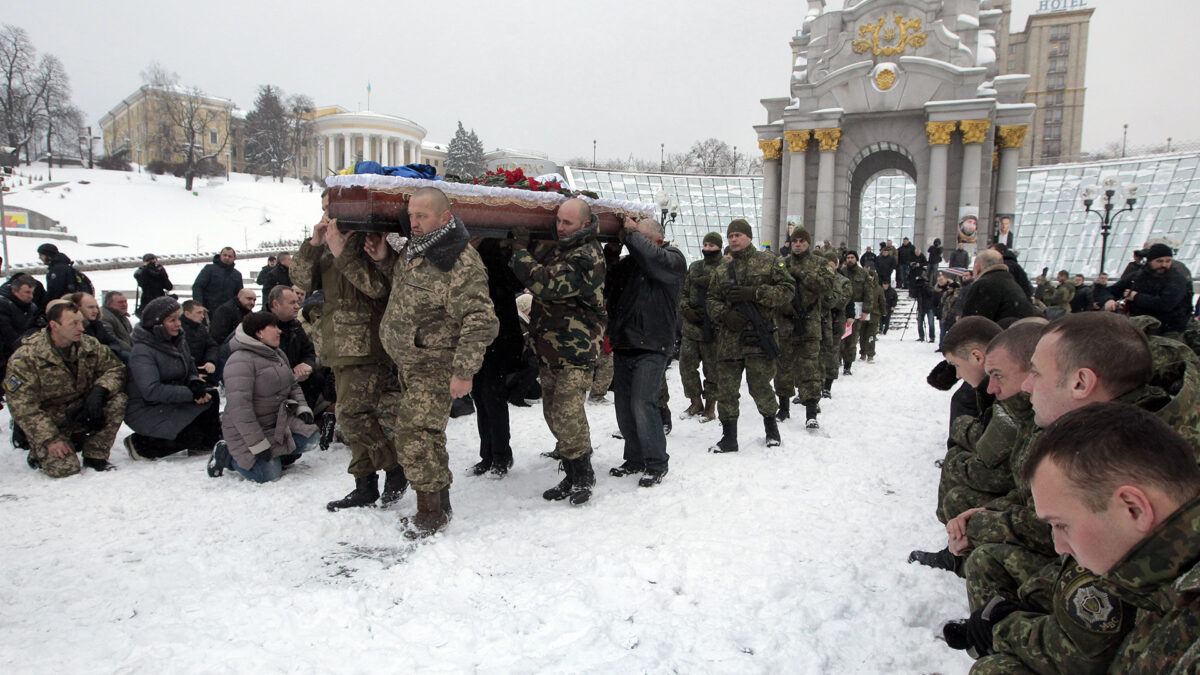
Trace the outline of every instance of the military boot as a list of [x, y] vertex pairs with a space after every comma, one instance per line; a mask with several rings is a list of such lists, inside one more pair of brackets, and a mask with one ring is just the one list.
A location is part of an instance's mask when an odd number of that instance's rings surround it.
[[356, 477], [355, 482], [356, 488], [340, 500], [332, 501], [327, 504], [327, 509], [332, 512], [347, 508], [373, 506], [375, 502], [380, 496], [378, 488], [378, 475], [373, 473], [366, 476]]
[[444, 508], [442, 497], [442, 491], [430, 492], [423, 492], [417, 491], [417, 513], [404, 521], [406, 528], [405, 537], [411, 540], [424, 538], [435, 534], [444, 528], [449, 521], [449, 517]]
[[575, 465], [572, 475], [572, 483], [570, 491], [569, 500], [572, 505], [581, 505], [589, 501], [596, 481], [594, 472], [591, 462], [591, 452], [572, 461]]
[[706, 401], [702, 417], [701, 423], [712, 422], [716, 417], [716, 406], [717, 402], [715, 398], [711, 398]]
[[672, 423], [670, 410], [668, 406], [664, 405], [659, 407], [660, 417], [663, 425], [664, 435], [669, 435], [673, 428], [673, 423]]
[[823, 382], [823, 387], [821, 393], [822, 398], [831, 398], [832, 378], [826, 378]]
[[775, 447], [780, 445], [781, 441], [776, 418], [770, 414], [763, 417], [766, 439], [766, 447]]
[[453, 517], [453, 511], [449, 495], [449, 485], [441, 490], [440, 495], [442, 508], [447, 517], [447, 522]]
[[721, 420], [722, 432], [722, 437], [716, 445], [709, 448], [709, 452], [716, 453], [738, 452], [737, 431], [737, 419]]
[[561, 459], [559, 463], [559, 467], [566, 475], [558, 484], [543, 493], [543, 499], [550, 501], [559, 501], [570, 496], [573, 483], [574, 467], [573, 460]]
[[383, 506], [387, 506], [400, 500], [404, 495], [409, 487], [409, 483], [401, 466], [397, 465], [395, 468], [386, 472], [383, 490], [380, 501]]
[[690, 402], [690, 406], [684, 411], [683, 415], [684, 419], [700, 415], [704, 409], [704, 405], [700, 397], [691, 397]]
[[805, 402], [806, 422], [806, 429], [819, 429], [819, 424], [817, 420], [817, 416], [820, 411], [818, 402], [815, 400]]
[[852, 375], [851, 368], [851, 362], [847, 361], [844, 363], [843, 374], [848, 376]]
[[787, 421], [790, 417], [790, 399], [786, 396], [779, 396], [779, 405], [778, 410], [774, 418], [779, 421]]
[[929, 552], [917, 550], [912, 551], [907, 559], [910, 564], [915, 562], [928, 567], [950, 571], [955, 571], [960, 563], [961, 559], [951, 554], [947, 547], [937, 552]]

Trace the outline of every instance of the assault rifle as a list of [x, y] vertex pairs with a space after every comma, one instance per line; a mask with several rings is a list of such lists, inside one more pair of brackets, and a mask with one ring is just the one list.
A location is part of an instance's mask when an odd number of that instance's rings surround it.
[[716, 327], [708, 313], [707, 308], [707, 298], [708, 288], [705, 286], [699, 289], [697, 293], [698, 307], [696, 303], [692, 303], [692, 307], [700, 310], [703, 316], [703, 320], [701, 324], [702, 338], [704, 342], [712, 342], [716, 337]]
[[[780, 357], [781, 353], [774, 336], [775, 325], [763, 316], [754, 303], [750, 302], [738, 302], [733, 304], [733, 308], [745, 317], [752, 326], [754, 340], [743, 342], [748, 346], [757, 346], [763, 349], [767, 358], [774, 360]], [[732, 262], [727, 265], [729, 279], [733, 287], [737, 285], [735, 266]]]

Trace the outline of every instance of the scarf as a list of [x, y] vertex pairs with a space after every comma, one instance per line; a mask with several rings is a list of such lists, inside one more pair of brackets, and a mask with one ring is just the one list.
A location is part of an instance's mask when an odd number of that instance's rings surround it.
[[426, 235], [414, 236], [409, 242], [406, 252], [406, 259], [411, 262], [415, 258], [421, 255], [436, 244], [454, 229], [455, 223], [453, 218], [449, 223]]

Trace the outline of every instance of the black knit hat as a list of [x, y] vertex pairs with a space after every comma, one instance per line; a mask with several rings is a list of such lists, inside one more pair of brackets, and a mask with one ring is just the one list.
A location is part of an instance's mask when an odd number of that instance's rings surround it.
[[60, 252], [57, 246], [51, 243], [42, 243], [37, 249], [37, 253], [40, 255], [52, 256]]
[[717, 232], [709, 232], [703, 237], [702, 244], [712, 244], [718, 247], [723, 246], [723, 241], [721, 235]]
[[1153, 261], [1158, 258], [1165, 257], [1173, 257], [1173, 252], [1170, 246], [1162, 243], [1156, 243], [1143, 251], [1143, 257], [1147, 260]]
[[747, 221], [739, 218], [731, 221], [728, 226], [726, 237], [734, 233], [741, 233], [748, 237], [753, 237], [753, 235], [751, 227]]
[[162, 324], [165, 319], [175, 312], [180, 311], [181, 307], [179, 303], [174, 299], [168, 296], [164, 296], [155, 299], [146, 305], [142, 310], [141, 321], [143, 328], [149, 330]]

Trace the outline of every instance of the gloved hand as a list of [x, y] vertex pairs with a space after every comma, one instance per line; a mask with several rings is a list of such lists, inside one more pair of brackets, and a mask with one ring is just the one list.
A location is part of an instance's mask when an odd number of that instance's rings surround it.
[[727, 310], [723, 316], [723, 322], [726, 327], [734, 331], [741, 331], [749, 321], [740, 312], [733, 310]]
[[728, 302], [754, 302], [756, 299], [756, 292], [757, 288], [752, 286], [733, 286], [726, 291], [725, 297]]
[[88, 416], [91, 421], [99, 421], [104, 419], [104, 408], [110, 393], [103, 387], [96, 385], [90, 389], [85, 400], [85, 408]]
[[512, 229], [512, 247], [515, 249], [528, 249], [531, 242], [531, 237], [528, 229], [521, 226], [517, 226]]
[[310, 425], [314, 424], [314, 417], [312, 413], [306, 411], [298, 414], [298, 419], [302, 422], [306, 424]]
[[206, 394], [206, 385], [202, 380], [196, 379], [187, 381], [186, 385], [192, 395], [193, 399], [200, 399]]
[[927, 383], [931, 386], [941, 391], [950, 391], [958, 381], [956, 370], [949, 362], [943, 360], [932, 369], [927, 377]]
[[968, 619], [948, 623], [944, 625], [943, 631], [946, 642], [951, 648], [965, 650], [976, 660], [993, 652], [993, 627], [1011, 613], [1020, 609], [1018, 604], [999, 596], [995, 596], [984, 606], [974, 611]]
[[207, 387], [204, 392], [209, 395], [213, 401], [219, 401], [220, 396], [220, 392], [218, 388], [214, 387]]
[[703, 315], [698, 309], [691, 307], [685, 307], [681, 310], [685, 320], [690, 323], [697, 324], [702, 323], [703, 319]]

